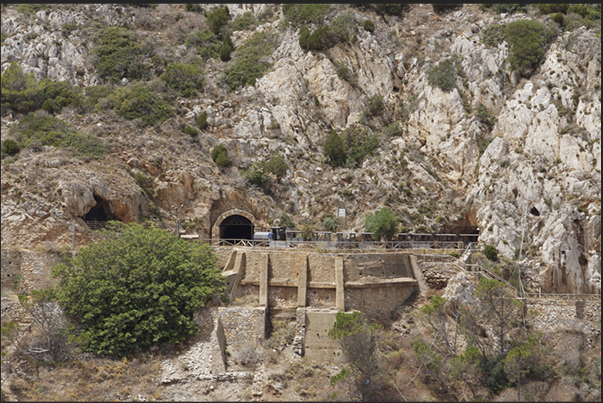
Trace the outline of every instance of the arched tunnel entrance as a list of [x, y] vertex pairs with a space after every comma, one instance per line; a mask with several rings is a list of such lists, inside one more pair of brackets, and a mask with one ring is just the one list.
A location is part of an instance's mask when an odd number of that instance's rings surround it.
[[253, 239], [254, 227], [253, 223], [246, 217], [239, 215], [231, 215], [223, 220], [219, 227], [219, 235], [220, 239], [229, 240], [249, 239], [249, 240]]
[[88, 213], [87, 213], [81, 218], [85, 221], [99, 221], [120, 220], [117, 216], [111, 213], [109, 202], [98, 195], [94, 194], [94, 198], [97, 204], [93, 206]]

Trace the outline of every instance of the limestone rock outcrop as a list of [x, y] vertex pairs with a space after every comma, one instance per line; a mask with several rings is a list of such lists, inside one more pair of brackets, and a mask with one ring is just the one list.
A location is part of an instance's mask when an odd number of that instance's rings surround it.
[[[538, 68], [525, 77], [511, 70], [506, 61], [511, 49], [505, 40], [491, 47], [484, 43], [483, 32], [488, 26], [531, 18], [551, 23], [541, 14], [494, 15], [470, 4], [448, 13], [438, 14], [428, 5], [411, 4], [398, 16], [380, 16], [362, 7], [339, 5], [329, 10], [328, 22], [344, 14], [357, 40], [340, 43], [325, 51], [306, 51], [299, 45], [299, 29], [285, 23], [281, 6], [266, 4], [228, 4], [231, 19], [246, 12], [271, 16], [231, 35], [235, 46], [232, 61], [204, 60], [204, 89], [194, 97], [173, 100], [174, 115], [151, 128], [112, 114], [81, 113], [67, 108], [58, 116], [83, 132], [94, 134], [111, 144], [111, 154], [102, 161], [82, 161], [64, 149], [25, 150], [2, 161], [2, 244], [29, 246], [41, 240], [41, 234], [62, 233], [60, 240], [68, 240], [68, 221], [96, 211], [123, 221], [157, 220], [170, 229], [177, 213], [186, 229], [209, 237], [216, 219], [227, 210], [243, 209], [255, 217], [259, 227], [268, 227], [288, 215], [299, 226], [307, 222], [322, 230], [322, 216], [345, 207], [349, 211], [348, 230], [364, 231], [364, 215], [386, 205], [397, 213], [403, 232], [479, 228], [481, 243], [494, 245], [501, 256], [518, 261], [530, 287], [553, 292], [600, 293], [601, 85], [600, 37], [586, 26], [555, 34]], [[159, 86], [161, 70], [150, 59], [193, 62], [199, 58], [195, 47], [186, 45], [188, 34], [208, 27], [205, 15], [177, 6], [88, 5], [60, 5], [27, 15], [10, 4], [2, 10], [2, 72], [14, 61], [37, 78], [68, 82], [83, 88], [105, 84], [96, 73], [92, 42], [98, 26], [129, 26], [145, 50], [152, 85]], [[253, 84], [228, 92], [221, 81], [223, 70], [237, 61], [237, 49], [257, 32], [268, 31], [277, 39], [276, 51], [262, 59], [273, 66]], [[322, 148], [330, 131], [340, 132], [358, 124], [379, 137], [379, 147], [356, 168], [330, 166]], [[289, 167], [286, 176], [263, 191], [245, 180], [244, 171], [276, 154], [282, 154]], [[455, 88], [445, 92], [430, 80], [433, 69], [445, 60], [456, 66]], [[211, 159], [210, 152], [218, 144], [226, 146], [232, 166], [220, 169]], [[194, 127], [201, 112], [207, 113], [208, 128], [193, 138], [182, 131], [187, 124]], [[2, 140], [7, 139], [21, 116], [10, 111], [2, 117]], [[383, 110], [376, 117], [367, 113], [370, 98], [377, 95], [383, 98]], [[366, 18], [375, 23], [372, 33], [361, 27]], [[208, 11], [216, 4], [204, 4]]]

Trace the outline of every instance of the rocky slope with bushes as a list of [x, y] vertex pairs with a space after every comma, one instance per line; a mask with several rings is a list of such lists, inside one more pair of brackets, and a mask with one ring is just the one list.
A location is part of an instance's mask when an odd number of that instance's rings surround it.
[[[232, 202], [247, 206], [265, 227], [283, 220], [322, 229], [324, 218], [341, 206], [349, 210], [348, 228], [363, 231], [365, 215], [386, 205], [395, 212], [401, 231], [451, 232], [473, 226], [480, 229], [480, 241], [495, 246], [502, 256], [520, 261], [528, 288], [563, 293], [600, 293], [600, 115], [600, 26], [596, 8], [549, 15], [535, 5], [506, 11], [472, 5], [435, 9], [430, 5], [412, 5], [389, 11], [383, 7], [339, 5], [329, 6], [231, 5], [221, 13], [211, 5], [173, 6], [84, 5], [2, 5], [2, 229], [3, 247], [30, 248], [48, 232], [59, 238], [72, 217], [84, 217], [101, 200], [108, 205], [108, 216], [124, 221], [155, 220], [173, 224], [173, 205], [184, 205], [179, 213], [185, 229], [207, 237], [211, 228], [210, 212], [218, 204]], [[277, 154], [286, 162], [286, 174], [278, 176], [264, 165]], [[342, 143], [341, 158], [325, 152], [329, 137]], [[218, 144], [226, 148], [225, 158], [217, 165], [210, 153]], [[542, 35], [543, 40], [526, 37], [522, 29]]]
[[[393, 214], [401, 232], [463, 233], [477, 228], [485, 251], [472, 254], [468, 263], [478, 262], [515, 284], [511, 274], [519, 268], [527, 292], [601, 294], [601, 100], [600, 5], [381, 5], [169, 4], [148, 5], [2, 4], [2, 178], [1, 231], [3, 251], [68, 252], [76, 222], [76, 248], [95, 239], [83, 219], [151, 223], [172, 230], [177, 216], [184, 232], [208, 238], [219, 213], [236, 207], [254, 215], [259, 226], [282, 225], [299, 229], [343, 229], [334, 214], [338, 207], [348, 209], [347, 228], [359, 232], [372, 227], [366, 218]], [[269, 338], [260, 345], [227, 354], [230, 373], [192, 379], [208, 358], [207, 346], [192, 339], [178, 345], [163, 345], [121, 360], [84, 353], [53, 365], [25, 358], [4, 342], [11, 334], [7, 320], [27, 321], [15, 297], [3, 295], [2, 400], [174, 400], [353, 400], [359, 392], [337, 367], [308, 361], [295, 353], [295, 325], [275, 316]], [[485, 342], [492, 351], [506, 344], [477, 322], [463, 322], [457, 351], [449, 355], [451, 344], [441, 342], [436, 324], [447, 326], [460, 316], [437, 296], [475, 307], [487, 302], [483, 290], [464, 274], [448, 275], [440, 288], [417, 293], [392, 312], [385, 329], [376, 328], [378, 387], [368, 394], [379, 400], [514, 400], [513, 359], [492, 353], [478, 364], [467, 345]], [[523, 399], [600, 401], [600, 326], [591, 316], [596, 301], [543, 299], [530, 304], [539, 311], [510, 311], [508, 334], [515, 355], [526, 353]]]

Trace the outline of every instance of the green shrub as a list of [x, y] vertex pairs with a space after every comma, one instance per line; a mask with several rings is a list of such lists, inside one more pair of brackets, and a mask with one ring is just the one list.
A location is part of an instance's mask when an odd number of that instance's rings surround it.
[[332, 213], [328, 213], [323, 216], [323, 218], [322, 223], [325, 230], [333, 232], [337, 232], [338, 229], [340, 225], [338, 217], [337, 217]]
[[526, 70], [535, 68], [540, 62], [545, 53], [548, 37], [548, 33], [546, 27], [541, 23], [535, 20], [520, 20], [508, 24], [505, 30], [505, 38], [510, 46], [509, 56], [507, 60], [512, 70], [522, 72]]
[[279, 153], [270, 157], [266, 164], [266, 171], [275, 175], [279, 181], [285, 176], [289, 167], [284, 158], [282, 154]]
[[216, 258], [211, 247], [207, 244], [183, 240], [162, 229], [149, 228], [139, 224], [128, 224], [120, 223], [103, 230], [103, 240], [80, 249], [77, 255], [52, 269], [53, 276], [59, 278], [58, 299], [65, 313], [80, 324], [82, 331], [80, 340], [85, 342], [84, 349], [101, 355], [113, 355], [124, 357], [140, 350], [145, 350], [152, 346], [168, 343], [179, 343], [198, 333], [199, 329], [193, 318], [194, 313], [205, 305], [208, 300], [224, 290], [224, 278], [215, 266]]
[[402, 135], [403, 131], [398, 122], [393, 122], [384, 129], [384, 134], [389, 137], [397, 137]]
[[212, 149], [211, 153], [211, 157], [218, 167], [227, 167], [231, 165], [231, 162], [228, 157], [228, 152], [225, 146], [221, 144], [219, 144]]
[[327, 136], [323, 149], [323, 153], [329, 160], [330, 165], [334, 167], [340, 167], [347, 166], [351, 168], [355, 168], [361, 165], [364, 160], [368, 155], [372, 155], [379, 146], [379, 137], [365, 128], [357, 127], [349, 127], [340, 135], [333, 131]]
[[144, 53], [140, 45], [135, 39], [134, 34], [128, 29], [121, 27], [107, 27], [100, 32], [94, 39], [93, 53], [98, 56], [98, 62], [96, 68], [97, 73], [104, 79], [110, 82], [119, 82], [124, 78], [131, 80], [139, 80], [146, 76], [148, 69], [143, 61]]
[[309, 29], [304, 25], [299, 30], [299, 43], [301, 48], [307, 50], [309, 46], [309, 40], [311, 33]]
[[[86, 91], [84, 100], [82, 105], [82, 109], [86, 112], [94, 111], [98, 103], [103, 99], [109, 97], [113, 93], [114, 89], [111, 85], [107, 85], [103, 86], [94, 86], [86, 87], [85, 91]], [[102, 108], [98, 107], [97, 112], [101, 112]]]
[[37, 88], [41, 96], [44, 100], [41, 107], [51, 113], [59, 112], [66, 106], [71, 105], [78, 108], [82, 103], [84, 98], [80, 88], [72, 85], [65, 81], [54, 82], [47, 78], [40, 80]]
[[295, 225], [292, 219], [285, 213], [283, 213], [280, 217], [280, 225], [283, 226], [288, 229], [295, 229]]
[[1, 101], [2, 115], [4, 116], [6, 112], [9, 108], [19, 112], [25, 113], [34, 111], [38, 109], [42, 102], [42, 98], [37, 86], [37, 82], [32, 73], [25, 74], [20, 66], [15, 62], [11, 62], [10, 66], [1, 74]]
[[30, 87], [35, 87], [37, 84], [33, 73], [25, 74], [22, 69], [20, 65], [16, 62], [11, 62], [8, 68], [2, 73], [1, 78], [1, 86], [2, 90], [17, 91], [23, 91]]
[[108, 145], [98, 138], [91, 134], [86, 134], [75, 131], [66, 134], [63, 139], [62, 146], [71, 148], [75, 156], [79, 158], [86, 158], [99, 159], [104, 157], [108, 151]]
[[185, 42], [186, 46], [192, 46], [196, 47], [197, 54], [204, 60], [211, 58], [216, 58], [220, 55], [218, 53], [221, 43], [218, 39], [212, 32], [206, 29], [189, 34]]
[[538, 4], [538, 9], [540, 13], [545, 14], [559, 13], [566, 14], [569, 8], [569, 4]]
[[439, 63], [428, 71], [427, 74], [428, 81], [430, 85], [439, 87], [443, 92], [449, 92], [455, 88], [456, 88], [456, 82], [457, 72], [456, 68], [453, 63], [449, 60], [444, 60]]
[[129, 89], [120, 88], [113, 93], [110, 97], [115, 97], [116, 103], [114, 109], [116, 113], [125, 118], [130, 120], [139, 118], [146, 124], [151, 126], [168, 118], [172, 112], [172, 108], [164, 99], [147, 87], [142, 85], [136, 85]]
[[199, 13], [203, 11], [201, 4], [185, 4], [185, 9], [186, 11], [195, 12]]
[[357, 86], [357, 77], [356, 73], [349, 69], [345, 66], [340, 66], [337, 71], [338, 76], [342, 79], [346, 81], [353, 86]]
[[189, 125], [188, 125], [184, 128], [184, 132], [187, 134], [193, 136], [191, 137], [195, 137], [198, 135], [198, 131], [196, 129]]
[[349, 39], [349, 34], [345, 29], [339, 28], [332, 25], [327, 25], [318, 28], [310, 34], [308, 35], [309, 31], [303, 30], [300, 29], [300, 46], [305, 50], [314, 50], [321, 51], [329, 49], [336, 45], [338, 43], [346, 43]]
[[324, 155], [328, 157], [331, 165], [335, 167], [344, 167], [346, 160], [346, 154], [345, 145], [343, 139], [335, 131], [331, 131], [327, 137], [325, 143], [323, 147], [323, 151]]
[[342, 138], [346, 155], [346, 165], [350, 168], [356, 168], [362, 165], [362, 163], [367, 156], [372, 155], [379, 146], [379, 138], [377, 134], [371, 132], [366, 127], [352, 126], [343, 131]]
[[525, 13], [526, 11], [526, 5], [524, 4], [494, 4], [492, 8], [495, 13], [505, 13], [510, 14], [521, 13]]
[[234, 46], [229, 33], [226, 33], [225, 36], [224, 40], [222, 44], [219, 49], [219, 56], [221, 60], [225, 62], [230, 60], [231, 58], [230, 56]]
[[171, 63], [168, 64], [164, 73], [159, 77], [169, 87], [180, 93], [183, 97], [192, 97], [196, 92], [201, 90], [204, 79], [200, 66], [181, 63]]
[[22, 118], [21, 121], [10, 129], [10, 133], [18, 142], [21, 147], [27, 147], [34, 143], [41, 145], [55, 146], [60, 147], [65, 135], [75, 130], [66, 123], [54, 117], [43, 111], [39, 112], [31, 113]]
[[197, 118], [197, 122], [198, 126], [201, 130], [203, 130], [207, 129], [208, 125], [207, 119], [207, 115], [205, 111], [202, 111]]
[[368, 19], [364, 21], [363, 26], [364, 30], [370, 32], [374, 32], [375, 28], [375, 26], [373, 22], [370, 20]]
[[486, 245], [484, 249], [484, 253], [487, 259], [491, 260], [492, 261], [498, 261], [498, 252], [496, 248], [494, 246], [490, 245]]
[[508, 378], [504, 370], [504, 356], [499, 355], [495, 356], [489, 356], [479, 361], [477, 368], [484, 378], [484, 382], [490, 392], [495, 395], [499, 394], [504, 389], [509, 385]]
[[561, 13], [557, 13], [552, 16], [552, 20], [556, 23], [560, 24], [561, 26], [564, 22], [564, 15]]
[[458, 9], [462, 7], [462, 5], [458, 4], [432, 4], [433, 9], [436, 14], [444, 14], [449, 13]]
[[[601, 20], [600, 9], [600, 5], [573, 4], [567, 11], [567, 13], [570, 14], [572, 13], [580, 15], [582, 18], [592, 20]], [[594, 7], [598, 6], [598, 10]]]
[[234, 53], [235, 57], [233, 61], [224, 71], [219, 81], [231, 91], [233, 91], [237, 88], [246, 85], [255, 85], [256, 80], [261, 77], [273, 64], [260, 59], [269, 55], [276, 49], [276, 38], [264, 31], [255, 33], [247, 42], [239, 47]]
[[206, 16], [210, 31], [215, 35], [219, 35], [221, 32], [223, 27], [227, 25], [229, 20], [229, 11], [227, 6], [218, 6], [220, 7], [215, 7], [210, 11], [206, 13]]
[[377, 12], [384, 14], [396, 16], [400, 15], [404, 9], [405, 5], [406, 4], [376, 4], [375, 7]]
[[370, 213], [365, 216], [365, 226], [368, 231], [373, 233], [374, 239], [378, 240], [385, 235], [388, 239], [395, 235], [398, 231], [398, 222], [393, 212], [387, 207], [383, 207], [382, 209], [374, 213]]
[[255, 161], [249, 169], [243, 172], [243, 174], [247, 182], [258, 187], [265, 192], [269, 191], [271, 182], [269, 176], [266, 172], [266, 165], [264, 161]]
[[371, 96], [369, 100], [368, 111], [369, 112], [371, 116], [376, 116], [381, 114], [384, 110], [384, 105], [383, 98], [380, 94], [376, 94], [372, 96]]
[[477, 115], [479, 122], [483, 124], [490, 130], [493, 128], [494, 124], [494, 119], [489, 113], [485, 107], [482, 103], [480, 103], [477, 108]]
[[46, 78], [42, 80], [38, 83], [34, 78], [33, 73], [25, 74], [22, 69], [16, 62], [12, 62], [8, 69], [2, 75], [2, 107], [3, 111], [9, 108], [19, 112], [27, 113], [42, 108], [51, 113], [59, 112], [64, 107], [68, 105], [79, 107], [84, 100], [79, 87], [70, 85], [68, 82], [54, 82]]
[[66, 106], [71, 105], [78, 108], [82, 103], [84, 98], [79, 87], [72, 85], [65, 81], [55, 82], [47, 78], [43, 79], [38, 83], [35, 79], [32, 73], [28, 74], [24, 74], [22, 68], [14, 61], [2, 75], [2, 105], [3, 109], [10, 108], [16, 111], [25, 113], [34, 111], [41, 108], [51, 113], [59, 112]]
[[285, 18], [285, 25], [290, 23], [295, 27], [310, 23], [319, 24], [323, 22], [330, 8], [330, 4], [283, 4], [282, 7], [283, 14]]
[[15, 140], [11, 139], [7, 139], [3, 141], [2, 142], [2, 153], [9, 155], [14, 155], [18, 153], [19, 153], [20, 149], [19, 145]]
[[486, 46], [495, 47], [502, 43], [505, 39], [505, 32], [506, 24], [494, 24], [488, 26], [481, 31], [480, 36], [481, 40]]
[[302, 226], [301, 231], [302, 239], [305, 241], [312, 241], [313, 235], [315, 230], [313, 225], [310, 223], [304, 223]]
[[242, 14], [237, 15], [233, 20], [230, 26], [233, 31], [240, 31], [249, 29], [251, 25], [256, 25], [257, 21], [253, 13], [248, 11]]
[[44, 145], [59, 147], [70, 147], [76, 157], [101, 158], [106, 154], [108, 148], [106, 144], [101, 140], [90, 134], [84, 134], [76, 130], [64, 122], [54, 117], [43, 111], [27, 114], [17, 125], [10, 128], [10, 133], [18, 142], [21, 148], [29, 146], [33, 144]]

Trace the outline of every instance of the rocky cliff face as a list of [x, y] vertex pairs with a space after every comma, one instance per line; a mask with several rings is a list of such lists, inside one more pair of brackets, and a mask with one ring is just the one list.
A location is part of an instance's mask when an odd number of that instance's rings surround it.
[[[285, 25], [280, 5], [229, 5], [231, 19], [250, 10], [256, 17], [270, 10], [273, 17], [232, 34], [235, 52], [256, 32], [265, 31], [277, 36], [276, 50], [264, 59], [274, 65], [253, 85], [230, 92], [220, 86], [220, 73], [234, 61], [207, 60], [204, 65], [205, 87], [196, 97], [175, 99], [171, 117], [151, 127], [108, 113], [82, 113], [66, 107], [57, 117], [108, 142], [111, 151], [102, 161], [76, 159], [70, 150], [51, 147], [25, 150], [2, 161], [2, 247], [32, 247], [49, 233], [68, 235], [68, 221], [102, 207], [104, 216], [132, 222], [147, 218], [171, 223], [175, 213], [171, 206], [183, 205], [179, 217], [188, 229], [209, 237], [216, 218], [227, 209], [240, 208], [252, 213], [260, 226], [267, 226], [287, 212], [298, 224], [308, 221], [320, 229], [322, 215], [344, 206], [351, 212], [347, 227], [363, 231], [363, 215], [388, 204], [408, 231], [442, 231], [471, 226], [480, 228], [480, 241], [495, 246], [501, 255], [518, 259], [531, 287], [553, 292], [600, 293], [601, 171], [600, 33], [584, 27], [557, 33], [538, 68], [525, 78], [511, 71], [506, 61], [510, 48], [505, 40], [495, 46], [484, 45], [482, 33], [488, 26], [533, 18], [554, 25], [549, 17], [532, 10], [525, 14], [493, 14], [470, 4], [450, 13], [436, 14], [430, 5], [409, 5], [399, 16], [378, 15], [372, 10], [342, 5], [333, 6], [326, 20], [345, 14], [356, 28], [356, 41], [338, 44], [326, 51], [306, 51], [300, 47], [298, 29]], [[149, 60], [155, 55], [185, 62], [194, 59], [195, 49], [184, 44], [188, 33], [207, 27], [206, 18], [179, 5], [160, 5], [154, 8], [94, 4], [53, 6], [27, 15], [10, 6], [2, 6], [2, 72], [14, 61], [37, 78], [64, 81], [85, 88], [104, 83], [95, 70], [92, 38], [104, 25], [132, 27]], [[331, 130], [339, 132], [351, 127], [364, 127], [380, 136], [380, 147], [357, 168], [332, 168], [323, 154], [324, 141]], [[267, 194], [245, 182], [241, 171], [279, 152], [290, 166], [286, 176]], [[456, 61], [456, 87], [447, 92], [429, 83], [429, 72], [444, 60]], [[226, 145], [233, 166], [217, 168], [208, 153], [217, 144]], [[207, 112], [209, 127], [195, 138], [183, 133], [184, 125], [194, 126], [201, 111]], [[10, 137], [8, 129], [23, 117], [9, 111], [2, 119], [2, 140]], [[384, 107], [380, 114], [365, 114], [374, 95], [382, 96]], [[476, 111], [481, 103], [493, 121], [488, 126]], [[361, 28], [366, 18], [376, 24], [373, 32]], [[149, 178], [144, 187], [136, 179], [138, 174]], [[352, 78], [341, 74], [342, 67], [353, 73]]]

